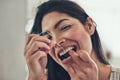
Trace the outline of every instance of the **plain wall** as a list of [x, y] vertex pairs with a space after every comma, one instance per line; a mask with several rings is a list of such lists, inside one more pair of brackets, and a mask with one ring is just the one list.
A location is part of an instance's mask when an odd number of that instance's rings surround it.
[[25, 0], [0, 0], [0, 80], [25, 80], [26, 73], [25, 70], [25, 62], [23, 54], [24, 45], [25, 41], [25, 33], [24, 29], [26, 21], [25, 18], [26, 20], [26, 7], [25, 9], [26, 4]]

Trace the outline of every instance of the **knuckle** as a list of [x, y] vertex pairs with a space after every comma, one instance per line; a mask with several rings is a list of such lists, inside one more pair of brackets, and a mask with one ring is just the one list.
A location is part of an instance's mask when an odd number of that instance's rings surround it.
[[35, 41], [36, 40], [36, 36], [32, 36], [31, 39], [31, 41]]
[[32, 41], [35, 41], [36, 39], [36, 37], [32, 37]]
[[39, 50], [39, 51], [36, 53], [40, 56], [46, 52], [44, 52]]
[[31, 62], [29, 58], [26, 58], [26, 62], [29, 66], [31, 63]]
[[39, 51], [36, 52], [36, 54], [39, 54], [43, 52], [39, 50]]
[[38, 42], [36, 41], [35, 40], [33, 44], [37, 46], [38, 46]]
[[32, 36], [32, 34], [27, 34], [27, 38], [28, 37]]
[[30, 57], [26, 60], [29, 65], [33, 65], [31, 64], [35, 63], [35, 59], [31, 57]]
[[91, 69], [89, 68], [85, 68], [85, 70], [83, 70], [87, 73], [90, 73], [91, 71]]

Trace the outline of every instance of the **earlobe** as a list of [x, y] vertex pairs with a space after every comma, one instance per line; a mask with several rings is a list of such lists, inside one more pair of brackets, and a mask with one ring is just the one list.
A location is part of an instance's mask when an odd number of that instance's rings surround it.
[[95, 30], [94, 22], [93, 22], [92, 18], [88, 17], [86, 21], [86, 25], [85, 23], [86, 29], [90, 35], [93, 35]]

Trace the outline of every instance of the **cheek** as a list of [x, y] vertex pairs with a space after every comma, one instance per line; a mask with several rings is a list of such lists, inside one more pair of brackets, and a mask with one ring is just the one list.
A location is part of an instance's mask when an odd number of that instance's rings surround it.
[[63, 35], [69, 38], [70, 39], [74, 39], [72, 40], [79, 41], [84, 40], [88, 37], [86, 37], [87, 33], [85, 31], [81, 31], [76, 29], [77, 30], [72, 30], [67, 33], [66, 33]]
[[90, 53], [91, 53], [92, 47], [91, 39], [89, 34], [85, 31], [83, 31], [77, 30], [79, 31], [75, 30], [77, 31], [70, 31], [73, 33], [68, 33], [70, 34], [66, 36], [70, 37], [68, 38], [78, 42], [79, 47], [84, 50], [85, 50]]
[[88, 51], [86, 52], [91, 53], [92, 49], [92, 44], [91, 39], [89, 34], [87, 35], [83, 35], [81, 38], [80, 42], [82, 49]]

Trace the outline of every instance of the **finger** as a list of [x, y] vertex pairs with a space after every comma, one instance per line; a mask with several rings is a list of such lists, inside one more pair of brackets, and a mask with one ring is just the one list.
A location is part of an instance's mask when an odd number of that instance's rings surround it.
[[[88, 64], [89, 66], [91, 65], [87, 63], [87, 65], [84, 61], [83, 63], [83, 60], [81, 60], [80, 56], [75, 52], [72, 50], [71, 49], [70, 53], [69, 53], [76, 64], [72, 64], [72, 65], [76, 65], [75, 68], [75, 69], [79, 69], [83, 72], [86, 73], [86, 69], [88, 72], [89, 68], [87, 70]], [[83, 56], [82, 55], [82, 57], [83, 57]], [[93, 63], [93, 62], [92, 61], [92, 63]], [[84, 72], [84, 70], [85, 70], [85, 71]]]
[[[26, 43], [24, 49], [24, 53], [26, 53], [25, 49], [26, 50], [30, 47], [27, 47], [31, 45], [33, 40], [34, 40], [35, 36], [39, 36], [35, 34], [27, 34], [26, 37]], [[32, 39], [32, 40], [31, 41], [31, 39]]]
[[[47, 64], [47, 57], [45, 53], [41, 51], [36, 52], [34, 55], [33, 55], [28, 58], [27, 60], [27, 64], [30, 71], [31, 72], [37, 75], [41, 74], [41, 76], [44, 72], [44, 70]], [[39, 59], [42, 59], [40, 58], [44, 58], [43, 62], [41, 62], [45, 64], [44, 65], [40, 64]], [[46, 57], [46, 58], [45, 59], [45, 57]]]
[[[86, 51], [83, 50], [77, 51], [77, 54], [75, 51], [71, 50], [69, 53], [76, 64], [80, 66], [82, 68], [88, 67], [88, 65], [93, 67], [97, 67], [97, 65], [96, 64]], [[87, 63], [87, 64], [86, 65], [86, 63]]]
[[75, 74], [81, 77], [82, 75], [83, 78], [86, 77], [86, 74], [80, 66], [76, 64], [74, 64], [70, 65], [74, 68]]
[[66, 67], [68, 72], [70, 76], [74, 76], [75, 74], [75, 72], [73, 68], [69, 66], [68, 68], [68, 66]]
[[40, 36], [33, 38], [33, 40], [31, 41], [35, 42], [33, 41], [38, 41], [43, 42], [47, 44], [51, 44], [49, 43], [52, 41], [42, 36]]
[[37, 51], [36, 53], [28, 58], [27, 59], [28, 64], [34, 66], [32, 65], [37, 65], [39, 68], [40, 64], [39, 65], [40, 61], [39, 63], [40, 59], [44, 58], [45, 59], [41, 61], [44, 61], [40, 63], [44, 63], [44, 65], [41, 66], [45, 66], [46, 61], [47, 63], [47, 54], [45, 52], [41, 51]]
[[80, 66], [82, 62], [80, 57], [79, 56], [75, 51], [71, 50], [70, 51], [69, 53], [75, 63]]
[[[38, 47], [42, 49], [40, 50], [47, 50], [47, 52], [50, 48], [50, 46], [43, 42], [38, 41], [36, 40], [37, 41], [32, 41], [26, 46], [25, 47], [27, 48], [24, 48], [24, 56], [27, 52], [26, 51], [31, 49], [35, 47], [37, 51]], [[32, 52], [33, 52], [33, 51], [32, 50]]]
[[[77, 64], [73, 63], [69, 69], [68, 73], [70, 74], [71, 80], [88, 80], [86, 78], [86, 74], [85, 76], [84, 71], [83, 73], [81, 68], [80, 70], [80, 68]], [[74, 79], [72, 79], [72, 78], [73, 78]]]
[[33, 54], [37, 51], [39, 50], [44, 51], [47, 53], [50, 49], [50, 47], [46, 44], [45, 43], [36, 41], [36, 42], [33, 43], [28, 50], [26, 50], [25, 56], [28, 57]]
[[47, 44], [50, 44], [51, 41], [48, 39], [42, 36], [34, 35], [36, 34], [31, 34], [29, 37], [27, 45], [29, 46], [35, 42], [33, 41], [38, 41], [43, 42]]
[[51, 49], [50, 46], [49, 47], [46, 43], [42, 42], [35, 41], [30, 47], [32, 51], [34, 49], [32, 48], [37, 48], [41, 50], [44, 50], [49, 51]]
[[39, 35], [33, 34], [27, 34], [26, 39], [26, 45], [29, 43], [32, 38], [32, 37], [37, 36]]

